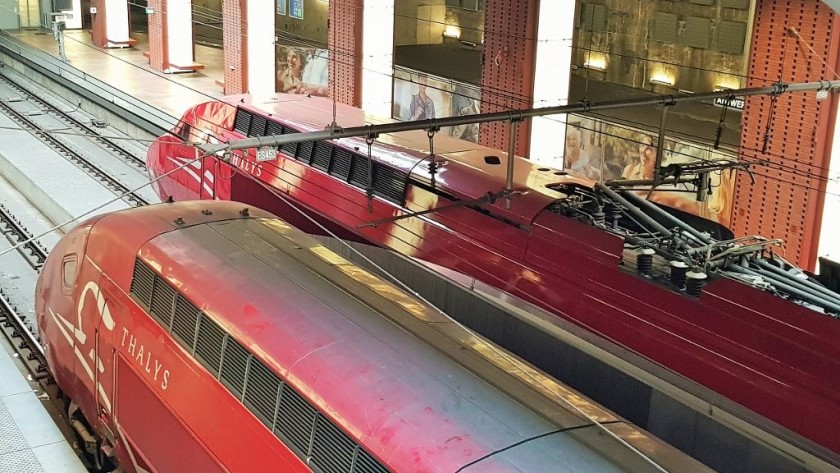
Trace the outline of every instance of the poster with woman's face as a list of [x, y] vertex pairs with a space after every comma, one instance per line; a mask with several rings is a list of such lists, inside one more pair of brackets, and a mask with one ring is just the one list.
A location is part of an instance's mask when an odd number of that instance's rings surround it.
[[327, 50], [289, 45], [277, 44], [276, 49], [276, 91], [285, 93], [314, 95], [321, 96], [328, 96], [329, 55]]

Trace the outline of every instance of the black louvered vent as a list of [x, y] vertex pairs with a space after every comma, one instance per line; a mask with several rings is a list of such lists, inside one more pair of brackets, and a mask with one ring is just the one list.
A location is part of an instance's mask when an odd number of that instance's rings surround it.
[[332, 154], [333, 146], [330, 144], [320, 141], [314, 143], [313, 157], [311, 163], [312, 166], [323, 171], [328, 171]]
[[223, 329], [205, 314], [202, 314], [199, 322], [197, 342], [195, 348], [195, 357], [212, 373], [218, 377], [221, 361], [221, 355], [225, 339], [227, 336]]
[[164, 327], [168, 330], [171, 325], [174, 305], [177, 292], [169, 284], [159, 277], [155, 278], [154, 288], [150, 310], [151, 315]]
[[402, 204], [405, 193], [407, 179], [407, 175], [402, 172], [374, 162], [374, 190], [375, 194], [388, 200], [398, 204]]
[[283, 435], [303, 456], [307, 456], [309, 444], [317, 413], [316, 409], [312, 406], [292, 388], [287, 383], [283, 388], [275, 426], [275, 432]]
[[282, 135], [283, 125], [277, 122], [269, 121], [267, 125], [266, 135]]
[[252, 115], [248, 136], [264, 136], [265, 134], [267, 122], [266, 118], [260, 115]]
[[234, 124], [234, 129], [242, 134], [247, 136], [249, 130], [251, 117], [251, 113], [245, 110], [241, 109], [237, 109]]
[[388, 469], [374, 458], [365, 450], [360, 450], [357, 455], [355, 465], [353, 469], [353, 473], [388, 473]]
[[171, 331], [190, 352], [192, 352], [195, 339], [195, 330], [199, 312], [197, 308], [179, 294], [176, 300], [175, 308]]
[[356, 448], [356, 444], [344, 433], [323, 416], [319, 416], [314, 434], [311, 455], [311, 463], [326, 473], [347, 473], [351, 471]]
[[349, 182], [355, 186], [363, 189], [367, 189], [369, 177], [368, 175], [369, 161], [368, 156], [354, 155], [352, 165], [351, 173]]
[[278, 376], [274, 373], [259, 360], [252, 358], [249, 369], [244, 397], [244, 403], [269, 429], [273, 429], [276, 404], [282, 382]]
[[130, 291], [137, 301], [142, 303], [147, 309], [151, 303], [151, 301], [155, 276], [152, 270], [141, 261], [136, 259], [133, 273], [133, 277]]
[[[297, 147], [297, 143], [286, 143], [281, 146], [281, 150], [287, 155], [294, 156], [296, 152]], [[282, 132], [283, 135], [292, 134], [299, 132], [298, 131], [284, 126]]]
[[312, 157], [312, 153], [314, 146], [314, 142], [311, 141], [299, 143], [296, 156], [297, 159], [308, 164], [311, 162]]
[[339, 147], [335, 147], [332, 162], [329, 173], [334, 176], [346, 181], [349, 178], [353, 155], [350, 151]]
[[242, 399], [242, 397], [249, 359], [251, 356], [247, 350], [234, 339], [228, 337], [225, 346], [220, 379], [236, 396], [237, 398]]

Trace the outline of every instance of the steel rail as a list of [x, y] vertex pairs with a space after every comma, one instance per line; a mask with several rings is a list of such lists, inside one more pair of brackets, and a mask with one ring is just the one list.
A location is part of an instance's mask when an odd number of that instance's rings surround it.
[[68, 112], [38, 96], [37, 94], [6, 75], [0, 74], [0, 82], [24, 95], [26, 99], [34, 102], [47, 109], [49, 113], [55, 114], [72, 126], [82, 131], [98, 143], [115, 151], [131, 162], [132, 164], [145, 169], [145, 161], [112, 140], [103, 136], [87, 124], [74, 117]]
[[16, 110], [7, 103], [0, 101], [0, 110], [42, 141], [48, 144], [57, 151], [76, 163], [108, 187], [118, 193], [125, 195], [125, 199], [133, 206], [141, 206], [150, 204], [144, 198], [114, 178], [98, 166], [90, 161], [57, 138], [50, 132], [42, 128], [20, 112]]
[[0, 205], [0, 224], [7, 228], [1, 233], [5, 234], [10, 243], [16, 245], [20, 242], [28, 242], [21, 246], [17, 247], [18, 252], [24, 257], [32, 268], [39, 271], [47, 258], [48, 251], [31, 238], [33, 237], [28, 231], [9, 211], [1, 202]]
[[789, 84], [779, 83], [768, 86], [690, 94], [660, 95], [660, 96], [597, 102], [584, 101], [576, 104], [487, 113], [482, 113], [453, 117], [342, 128], [338, 127], [328, 127], [322, 131], [255, 137], [218, 144], [199, 143], [195, 146], [208, 155], [221, 152], [304, 142], [356, 137], [375, 137], [381, 134], [420, 130], [437, 130], [443, 127], [470, 124], [504, 121], [515, 122], [534, 117], [617, 109], [653, 105], [669, 106], [678, 104], [723, 98], [728, 99], [745, 96], [767, 95], [776, 96], [793, 92], [816, 91], [835, 91], [840, 88], [840, 80]]
[[[0, 323], [2, 326], [0, 329], [5, 335], [16, 351], [22, 356], [21, 350], [28, 349], [31, 353], [24, 358], [28, 361], [36, 361], [39, 363], [33, 368], [30, 363], [24, 363], [32, 375], [34, 379], [39, 380], [44, 379], [50, 376], [47, 370], [46, 358], [44, 349], [37, 337], [30, 331], [25, 322], [25, 318], [19, 315], [16, 309], [7, 299], [2, 289], [0, 289]], [[20, 343], [15, 343], [15, 338], [21, 338]]]

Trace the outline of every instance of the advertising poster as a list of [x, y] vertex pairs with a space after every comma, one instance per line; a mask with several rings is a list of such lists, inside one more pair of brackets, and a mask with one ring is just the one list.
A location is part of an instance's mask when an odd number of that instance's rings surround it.
[[[480, 93], [478, 87], [402, 68], [396, 68], [393, 85], [393, 105], [392, 118], [404, 121], [420, 120], [468, 115], [479, 113], [480, 107]], [[443, 128], [442, 132], [454, 137], [474, 142], [478, 142], [479, 124], [470, 124]]]
[[[652, 179], [653, 175], [658, 144], [658, 134], [599, 120], [573, 115], [568, 116], [563, 167], [573, 175], [593, 180]], [[651, 200], [696, 215], [718, 222], [725, 226], [729, 224], [734, 192], [735, 177], [733, 169], [710, 174], [710, 192], [705, 201], [697, 202], [695, 188], [692, 184], [662, 185], [651, 196]], [[737, 160], [734, 154], [666, 136], [661, 165], [730, 161]]]
[[276, 48], [276, 92], [322, 96], [328, 96], [329, 56], [328, 50], [324, 49], [295, 46], [277, 43]]
[[277, 0], [277, 8], [276, 13], [279, 15], [286, 15], [287, 10], [286, 9], [288, 0]]
[[302, 20], [304, 18], [303, 7], [303, 0], [289, 0], [289, 8], [288, 13], [289, 17], [298, 19]]

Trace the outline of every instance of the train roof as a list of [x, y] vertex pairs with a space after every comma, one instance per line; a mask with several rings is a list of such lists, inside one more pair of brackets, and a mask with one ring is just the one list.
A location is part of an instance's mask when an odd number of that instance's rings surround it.
[[[634, 471], [651, 465], [594, 426], [592, 420], [608, 423], [610, 430], [647, 445], [642, 450], [663, 452], [658, 442], [568, 389], [528, 367], [430, 307], [336, 255], [281, 220], [259, 211], [243, 216], [241, 203], [194, 202], [162, 205], [112, 214], [96, 223], [94, 234], [115, 236], [121, 233], [139, 246], [138, 256], [176, 289], [294, 387], [346, 432], [352, 434], [372, 453], [397, 471], [627, 471], [621, 462], [637, 463]], [[535, 411], [522, 399], [549, 399], [546, 410]], [[429, 345], [430, 332], [448, 340]], [[566, 397], [575, 406], [557, 404], [558, 397]]]
[[[444, 164], [438, 167], [435, 177], [436, 184], [440, 189], [461, 199], [478, 199], [490, 192], [499, 192], [505, 187], [507, 172], [507, 152], [448, 136], [443, 132], [437, 132], [434, 138], [434, 153]], [[512, 199], [510, 209], [501, 201], [494, 205], [495, 212], [519, 224], [529, 225], [540, 212], [557, 200], [565, 198], [566, 194], [553, 189], [556, 185], [574, 183], [590, 188], [594, 182], [569, 175], [563, 171], [517, 156], [514, 169], [513, 190], [522, 192]], [[257, 102], [249, 94], [224, 97], [227, 102], [250, 111], [277, 117], [292, 127], [305, 132], [320, 131], [332, 121], [333, 102], [325, 98], [286, 94], [278, 94], [271, 101]], [[373, 146], [373, 153], [376, 159], [406, 173], [423, 182], [431, 181], [428, 165], [430, 150], [427, 132], [418, 130], [391, 134], [380, 134]], [[371, 114], [360, 109], [342, 104], [336, 104], [336, 122], [343, 127], [353, 127], [374, 124], [392, 123], [396, 121]], [[357, 149], [364, 154], [368, 148], [363, 138], [346, 138], [333, 141], [351, 149]]]

